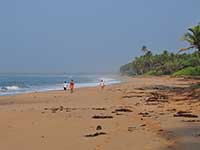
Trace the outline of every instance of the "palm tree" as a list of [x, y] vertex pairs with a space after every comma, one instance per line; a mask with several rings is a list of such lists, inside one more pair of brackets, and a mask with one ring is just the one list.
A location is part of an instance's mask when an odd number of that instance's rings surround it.
[[149, 52], [150, 50], [149, 51], [145, 45], [143, 47], [142, 45], [141, 51], [145, 53]]
[[152, 69], [152, 58], [153, 54], [152, 53], [146, 46], [142, 46], [141, 51], [144, 52], [144, 55], [142, 56], [143, 60], [143, 66], [144, 64], [143, 68], [143, 72], [145, 73], [151, 70], [149, 69]]
[[194, 49], [193, 48], [197, 50], [199, 53], [200, 51], [200, 22], [198, 25], [188, 29], [190, 32], [188, 32], [180, 39], [186, 41], [190, 44], [190, 46], [186, 48], [182, 48], [178, 51], [180, 52], [185, 51], [190, 49]]

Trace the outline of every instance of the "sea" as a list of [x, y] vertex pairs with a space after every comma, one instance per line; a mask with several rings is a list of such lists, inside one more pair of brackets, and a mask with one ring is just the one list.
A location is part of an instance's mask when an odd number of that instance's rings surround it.
[[67, 73], [61, 74], [12, 74], [7, 74], [3, 73], [5, 74], [0, 74], [0, 96], [10, 95], [14, 95], [24, 93], [39, 92], [57, 90], [62, 90], [64, 81], [65, 81], [69, 84], [70, 80], [74, 80], [75, 84], [75, 88], [90, 87], [94, 87], [99, 85], [100, 80], [104, 80], [106, 85], [108, 85], [120, 83], [120, 81], [117, 75], [110, 75], [83, 74], [79, 73], [73, 74], [65, 74]]

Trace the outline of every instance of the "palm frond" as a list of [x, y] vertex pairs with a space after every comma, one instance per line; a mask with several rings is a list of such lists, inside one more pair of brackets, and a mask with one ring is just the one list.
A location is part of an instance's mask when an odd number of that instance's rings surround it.
[[194, 46], [189, 46], [191, 47], [183, 48], [179, 49], [178, 53], [186, 51], [194, 48]]
[[185, 51], [190, 49], [193, 48], [198, 49], [196, 50], [200, 51], [200, 24], [198, 24], [198, 25], [188, 29], [190, 31], [186, 33], [185, 34], [182, 38], [181, 36], [181, 40], [186, 41], [191, 45], [191, 46], [187, 48], [183, 48], [178, 51], [180, 52]]

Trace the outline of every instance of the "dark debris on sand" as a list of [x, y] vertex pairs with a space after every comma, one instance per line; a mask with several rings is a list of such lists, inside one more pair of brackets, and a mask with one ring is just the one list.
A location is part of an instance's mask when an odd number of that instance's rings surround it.
[[142, 95], [126, 95], [121, 98], [129, 98], [138, 97], [142, 97]]
[[91, 118], [96, 119], [112, 119], [114, 117], [112, 116], [106, 116], [100, 115], [96, 115]]
[[198, 116], [193, 114], [192, 115], [190, 111], [178, 111], [175, 115], [174, 113], [174, 117], [183, 117], [194, 118], [198, 118]]
[[151, 117], [151, 115], [147, 112], [141, 112], [137, 114], [140, 115], [143, 117]]
[[113, 113], [120, 112], [132, 112], [132, 110], [125, 108], [117, 108], [117, 110], [116, 108], [114, 112], [113, 110]]
[[200, 122], [200, 120], [182, 120], [182, 122], [190, 122], [188, 123], [195, 122]]
[[101, 108], [92, 108], [92, 110], [106, 110], [106, 108], [102, 107], [103, 108], [99, 107]]
[[97, 133], [85, 135], [85, 137], [96, 137], [100, 135], [106, 135], [108, 133], [102, 132], [95, 132]]
[[152, 103], [153, 101], [153, 103], [156, 102], [158, 102], [155, 104], [159, 104], [159, 102], [168, 102], [168, 96], [164, 94], [156, 92], [152, 92], [150, 93], [151, 95], [145, 98], [145, 101], [147, 105]]
[[99, 124], [96, 128], [96, 130], [102, 130], [102, 126], [100, 125]]

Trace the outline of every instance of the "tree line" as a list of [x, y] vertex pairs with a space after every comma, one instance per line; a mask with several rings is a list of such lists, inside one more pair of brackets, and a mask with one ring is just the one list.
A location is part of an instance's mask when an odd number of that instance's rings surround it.
[[[120, 67], [120, 71], [122, 75], [200, 75], [200, 24], [198, 24], [198, 25], [188, 29], [189, 33], [188, 31], [181, 39], [188, 42], [190, 45], [186, 48], [182, 48], [176, 53], [169, 52], [166, 50], [159, 54], [154, 54], [145, 46], [144, 45], [141, 49], [144, 53], [144, 55], [137, 57], [135, 57], [133, 61]], [[193, 49], [197, 50], [192, 53], [181, 53], [188, 50]]]

